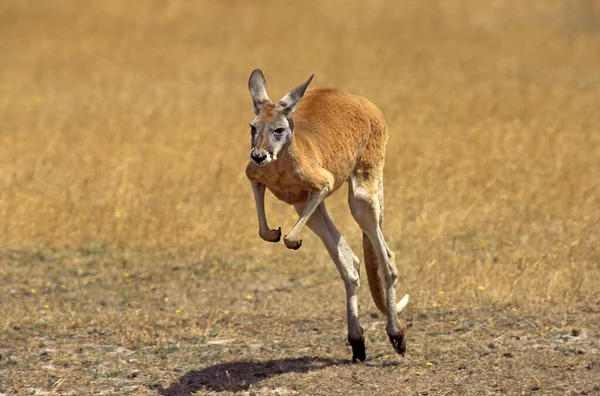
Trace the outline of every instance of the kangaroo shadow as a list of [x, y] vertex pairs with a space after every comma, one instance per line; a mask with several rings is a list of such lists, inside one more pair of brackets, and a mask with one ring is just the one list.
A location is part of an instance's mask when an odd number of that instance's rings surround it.
[[271, 360], [262, 362], [241, 361], [219, 364], [207, 367], [198, 371], [191, 371], [181, 377], [167, 388], [159, 388], [158, 392], [164, 396], [181, 396], [202, 390], [235, 392], [247, 390], [252, 385], [258, 382], [274, 376], [292, 372], [305, 373], [310, 371], [323, 369], [330, 366], [350, 364], [348, 361], [333, 359], [304, 356], [300, 358]]

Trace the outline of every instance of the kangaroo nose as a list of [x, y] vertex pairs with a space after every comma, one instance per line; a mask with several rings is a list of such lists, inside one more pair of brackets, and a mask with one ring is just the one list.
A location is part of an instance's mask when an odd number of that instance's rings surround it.
[[260, 163], [264, 161], [266, 159], [267, 155], [253, 152], [251, 155], [251, 157], [256, 163]]

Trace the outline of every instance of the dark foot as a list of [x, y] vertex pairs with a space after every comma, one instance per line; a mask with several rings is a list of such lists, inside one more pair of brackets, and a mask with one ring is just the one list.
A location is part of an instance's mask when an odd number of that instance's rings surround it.
[[281, 227], [280, 227], [276, 230], [272, 230], [260, 231], [259, 229], [259, 234], [262, 239], [268, 242], [271, 242], [275, 243], [280, 241], [281, 239]]
[[349, 339], [349, 341], [352, 347], [353, 355], [352, 359], [353, 363], [363, 363], [366, 358], [365, 343], [364, 338], [361, 337], [360, 339]]
[[279, 227], [277, 231], [278, 234], [275, 240], [271, 242], [278, 243], [281, 239], [281, 227]]
[[301, 246], [302, 245], [302, 241], [301, 239], [297, 240], [293, 240], [287, 239], [287, 235], [284, 239], [284, 242], [287, 248], [294, 250], [298, 250]]
[[406, 344], [405, 339], [403, 334], [392, 335], [388, 334], [390, 341], [397, 353], [402, 354], [400, 355], [404, 356], [406, 349]]

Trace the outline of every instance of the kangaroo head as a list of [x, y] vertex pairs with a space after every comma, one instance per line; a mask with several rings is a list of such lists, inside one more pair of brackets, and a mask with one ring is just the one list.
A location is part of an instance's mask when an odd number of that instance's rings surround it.
[[285, 95], [282, 99], [275, 103], [270, 100], [266, 91], [266, 81], [261, 70], [255, 69], [250, 75], [248, 86], [253, 102], [255, 118], [250, 124], [251, 130], [251, 145], [250, 157], [253, 162], [259, 165], [266, 165], [277, 159], [278, 153], [290, 143], [293, 137], [294, 124], [292, 118], [293, 112], [303, 96], [314, 75], [310, 76], [308, 80]]

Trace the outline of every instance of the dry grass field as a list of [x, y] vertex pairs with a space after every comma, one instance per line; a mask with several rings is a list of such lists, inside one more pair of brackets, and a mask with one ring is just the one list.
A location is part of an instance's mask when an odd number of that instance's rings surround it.
[[[541, 1], [260, 1], [150, 0], [146, 1], [2, 0], [0, 12], [0, 395], [72, 395], [93, 394], [178, 395], [240, 392], [251, 395], [332, 394], [600, 394], [600, 4], [592, 0]], [[360, 294], [361, 320], [366, 331], [368, 362], [354, 366], [346, 339], [344, 286], [319, 240], [306, 229], [302, 249], [295, 251], [259, 239], [252, 193], [244, 172], [248, 157], [252, 108], [246, 85], [250, 71], [257, 66], [265, 71], [271, 96], [277, 98], [316, 72], [312, 87], [336, 86], [367, 97], [383, 109], [390, 131], [385, 173], [387, 239], [394, 251], [400, 275], [398, 294], [410, 293], [412, 302], [400, 318], [409, 325], [405, 358], [395, 355], [364, 281]], [[348, 210], [345, 188], [327, 200], [332, 217], [359, 257], [362, 237]], [[268, 195], [267, 210], [271, 225], [289, 231], [296, 218], [293, 209]]]

